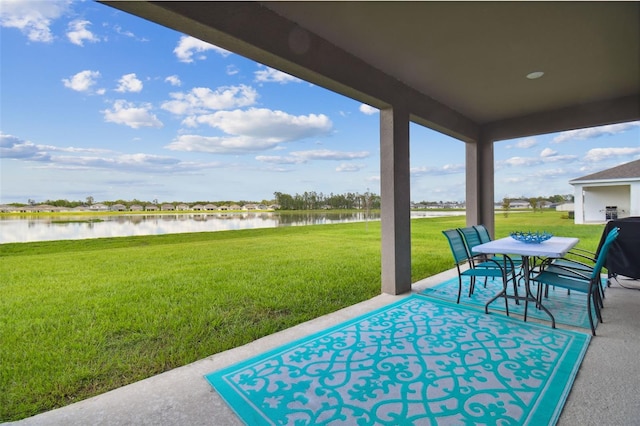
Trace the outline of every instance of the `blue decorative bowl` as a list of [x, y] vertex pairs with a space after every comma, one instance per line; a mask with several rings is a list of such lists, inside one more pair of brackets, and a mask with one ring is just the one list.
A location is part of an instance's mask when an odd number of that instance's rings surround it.
[[530, 244], [538, 244], [550, 239], [553, 235], [549, 233], [536, 231], [537, 232], [521, 232], [517, 231], [511, 233], [510, 236], [515, 240]]

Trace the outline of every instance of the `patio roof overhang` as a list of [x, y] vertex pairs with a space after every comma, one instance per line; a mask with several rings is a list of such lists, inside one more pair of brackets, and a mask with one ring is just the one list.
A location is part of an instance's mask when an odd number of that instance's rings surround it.
[[[409, 185], [409, 120], [466, 142], [467, 223], [483, 223], [493, 230], [493, 141], [640, 119], [640, 2], [341, 2], [319, 1], [279, 2], [103, 1], [103, 3], [200, 39], [328, 89], [380, 109], [381, 143], [382, 249], [383, 291], [396, 294], [410, 290]], [[542, 78], [530, 80], [527, 74], [544, 71]]]

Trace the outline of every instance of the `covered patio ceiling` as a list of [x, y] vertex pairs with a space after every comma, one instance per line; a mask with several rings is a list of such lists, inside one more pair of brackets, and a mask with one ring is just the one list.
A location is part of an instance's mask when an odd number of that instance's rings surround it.
[[[494, 131], [496, 140], [640, 119], [640, 2], [405, 2], [385, 1], [213, 2], [189, 1], [135, 2], [104, 1], [110, 5], [229, 50], [318, 85], [381, 109], [394, 104], [399, 97], [411, 104], [411, 120], [466, 141], [476, 140], [481, 129]], [[525, 76], [538, 70], [545, 73], [541, 79], [529, 80]]]
[[[285, 2], [107, 1], [101, 2], [192, 36], [380, 109], [383, 291], [397, 294], [410, 290], [409, 183], [409, 120], [466, 142], [467, 223], [483, 223], [493, 230], [493, 145], [494, 141], [640, 119], [640, 2], [478, 2], [316, 1]], [[532, 72], [543, 72], [541, 79], [526, 78]]]

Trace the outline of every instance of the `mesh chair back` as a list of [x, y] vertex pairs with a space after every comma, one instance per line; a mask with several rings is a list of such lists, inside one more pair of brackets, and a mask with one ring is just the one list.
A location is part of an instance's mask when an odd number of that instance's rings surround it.
[[619, 228], [614, 228], [608, 234], [605, 241], [602, 246], [592, 272], [591, 278], [593, 279], [598, 278], [600, 274], [605, 262], [607, 254], [611, 245], [616, 239], [619, 233]]
[[481, 243], [486, 243], [492, 241], [492, 239], [487, 229], [484, 225], [475, 225], [474, 227], [480, 239]]
[[466, 227], [464, 228], [459, 228], [458, 230], [462, 235], [467, 246], [469, 253], [472, 253], [472, 248], [478, 245], [483, 244], [475, 228], [471, 227]]
[[468, 261], [468, 253], [463, 240], [460, 234], [457, 230], [453, 229], [442, 231], [445, 236], [448, 240], [456, 264], [459, 264]]

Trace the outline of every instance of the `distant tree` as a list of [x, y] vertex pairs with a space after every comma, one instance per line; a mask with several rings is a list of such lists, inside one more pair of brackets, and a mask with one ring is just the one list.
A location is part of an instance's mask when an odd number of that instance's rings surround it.
[[510, 205], [511, 201], [510, 198], [506, 197], [504, 197], [502, 202], [502, 206], [504, 213], [503, 213], [505, 218], [508, 217], [508, 214], [510, 210]]
[[88, 196], [87, 198], [86, 196], [86, 201], [89, 206], [93, 205], [94, 201], [94, 197], [90, 196]]

